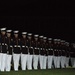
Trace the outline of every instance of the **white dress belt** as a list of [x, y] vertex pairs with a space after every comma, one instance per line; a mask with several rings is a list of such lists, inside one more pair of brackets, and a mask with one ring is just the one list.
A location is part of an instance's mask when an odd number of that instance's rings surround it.
[[21, 46], [24, 47], [28, 48], [28, 46]]
[[50, 47], [48, 50], [54, 50], [52, 48], [50, 49]]
[[6, 43], [2, 43], [2, 45], [8, 45]]
[[39, 49], [35, 47], [34, 49]]
[[44, 48], [39, 48], [42, 50]]
[[33, 50], [33, 47], [29, 47], [32, 48]]
[[40, 49], [38, 48], [34, 47], [36, 48], [33, 49]]
[[14, 47], [22, 47], [20, 45], [16, 46], [18, 45], [14, 45]]
[[10, 47], [14, 47], [12, 46], [10, 45]]

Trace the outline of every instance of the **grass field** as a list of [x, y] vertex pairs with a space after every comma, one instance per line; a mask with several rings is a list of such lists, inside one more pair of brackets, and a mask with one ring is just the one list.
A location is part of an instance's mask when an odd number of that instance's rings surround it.
[[75, 69], [53, 69], [49, 70], [35, 70], [27, 71], [29, 70], [23, 71], [21, 71], [21, 70], [17, 72], [13, 71], [7, 72], [0, 72], [0, 75], [75, 75]]

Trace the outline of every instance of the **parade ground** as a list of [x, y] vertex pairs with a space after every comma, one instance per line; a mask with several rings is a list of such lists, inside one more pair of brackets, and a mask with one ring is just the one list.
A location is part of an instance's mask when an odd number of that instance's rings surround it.
[[12, 70], [13, 71], [7, 72], [0, 72], [0, 75], [75, 75], [75, 69], [71, 68], [67, 68], [69, 69], [57, 69], [45, 70], [32, 70], [28, 71], [30, 70], [22, 71], [20, 70], [16, 72]]

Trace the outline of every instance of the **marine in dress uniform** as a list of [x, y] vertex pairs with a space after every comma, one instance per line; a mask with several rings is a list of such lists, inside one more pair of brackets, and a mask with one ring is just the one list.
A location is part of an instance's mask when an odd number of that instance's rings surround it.
[[33, 67], [36, 71], [38, 69], [38, 65], [39, 57], [39, 44], [38, 39], [39, 35], [35, 34], [37, 35], [34, 35], [34, 49], [33, 62]]
[[21, 52], [21, 41], [19, 37], [18, 36], [18, 32], [20, 31], [14, 31], [14, 35], [13, 44], [14, 49], [13, 50], [13, 56], [14, 68], [15, 71], [18, 71], [19, 63]]
[[48, 52], [48, 46], [47, 41], [47, 37], [43, 37], [43, 42], [45, 43], [43, 43], [44, 55], [43, 65], [43, 69], [46, 69], [47, 68], [47, 64]]
[[66, 63], [65, 64], [66, 68], [69, 67], [69, 63], [70, 55], [70, 51], [71, 47], [70, 49], [70, 43], [69, 42], [65, 42], [65, 46], [66, 50], [65, 48], [66, 52]]
[[2, 52], [1, 45], [1, 32], [0, 35], [0, 71], [1, 69], [1, 57], [2, 55], [1, 50]]
[[58, 39], [54, 39], [53, 48], [54, 46], [54, 64], [55, 68], [57, 68], [58, 62], [58, 52], [57, 45]]
[[6, 60], [7, 50], [6, 37], [6, 28], [1, 28], [1, 71], [5, 71], [6, 63], [5, 64]]
[[71, 43], [71, 48], [70, 52], [71, 62], [72, 67], [75, 68], [75, 43]]
[[40, 40], [40, 47], [39, 45], [40, 49], [39, 53], [40, 51], [39, 59], [40, 69], [43, 69], [43, 65], [44, 61], [43, 63], [44, 59], [44, 55], [43, 42], [43, 36], [39, 36]]
[[22, 36], [21, 43], [22, 46], [21, 51], [21, 66], [22, 70], [26, 70], [27, 62], [28, 56], [28, 52], [27, 39], [27, 32], [22, 32]]
[[7, 45], [7, 50], [6, 63], [6, 71], [10, 71], [11, 69], [11, 62], [13, 49], [13, 39], [11, 38], [11, 34], [12, 30], [8, 30], [6, 31], [7, 33], [6, 43]]
[[27, 64], [27, 68], [28, 70], [32, 70], [32, 66], [33, 54], [33, 42], [32, 37], [32, 33], [28, 33], [28, 39], [27, 43], [28, 49], [28, 57]]
[[66, 56], [65, 44], [65, 40], [61, 40], [61, 68], [65, 68]]
[[52, 67], [52, 63], [54, 55], [53, 52], [54, 54], [53, 49], [53, 47], [52, 38], [48, 38], [48, 69], [51, 69]]
[[61, 39], [58, 39], [57, 42], [57, 48], [58, 52], [57, 63], [57, 68], [61, 68], [60, 67], [61, 55], [60, 43]]

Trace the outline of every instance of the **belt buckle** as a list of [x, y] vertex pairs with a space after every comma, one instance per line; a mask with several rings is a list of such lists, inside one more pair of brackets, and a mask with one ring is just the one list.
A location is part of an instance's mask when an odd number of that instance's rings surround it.
[[24, 47], [26, 46], [21, 46]]
[[12, 47], [11, 45], [10, 47]]
[[33, 47], [29, 47], [32, 48], [33, 50]]

